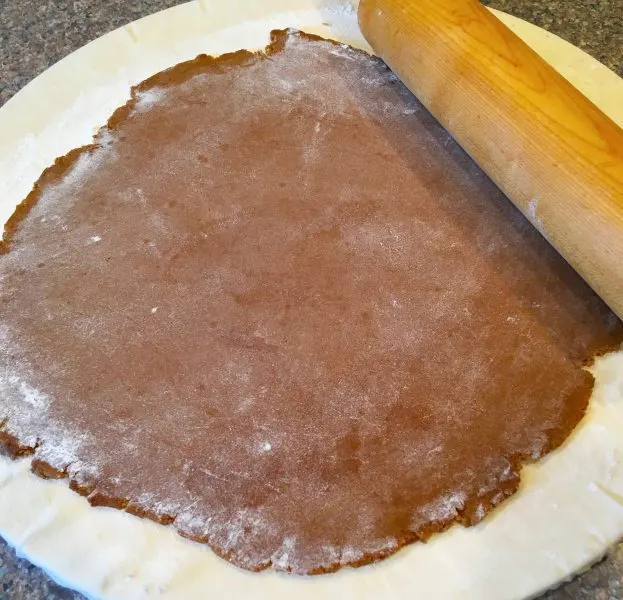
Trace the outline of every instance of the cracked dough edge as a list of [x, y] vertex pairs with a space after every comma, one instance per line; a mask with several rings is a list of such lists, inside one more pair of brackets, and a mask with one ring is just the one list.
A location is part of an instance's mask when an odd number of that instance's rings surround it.
[[[237, 569], [214, 555], [207, 547], [182, 539], [173, 530], [113, 509], [90, 507], [85, 499], [70, 491], [66, 481], [44, 481], [31, 473], [29, 459], [14, 461], [0, 455], [0, 535], [22, 555], [45, 570], [60, 583], [99, 600], [136, 600], [149, 597], [172, 600], [211, 597], [248, 598], [251, 589], [254, 599], [380, 598], [461, 598], [465, 600], [497, 600], [532, 597], [569, 578], [602, 557], [623, 535], [623, 351], [598, 359], [592, 369], [597, 381], [586, 417], [563, 446], [534, 465], [523, 468], [520, 491], [478, 525], [468, 529], [458, 526], [424, 544], [413, 544], [381, 563], [313, 578], [291, 577], [270, 572], [252, 574]], [[115, 30], [65, 58], [29, 84], [0, 110], [0, 222], [4, 223], [41, 173], [56, 157], [89, 142], [94, 132], [129, 96], [129, 88], [149, 75], [201, 53], [217, 54], [242, 48], [264, 48], [270, 29], [292, 27], [335, 39], [370, 51], [357, 26], [355, 0], [271, 0], [260, 3], [250, 0], [198, 0], [155, 14]], [[519, 19], [492, 11], [618, 124], [623, 124], [623, 109], [614, 104], [623, 93], [623, 81], [601, 64], [567, 42]]]

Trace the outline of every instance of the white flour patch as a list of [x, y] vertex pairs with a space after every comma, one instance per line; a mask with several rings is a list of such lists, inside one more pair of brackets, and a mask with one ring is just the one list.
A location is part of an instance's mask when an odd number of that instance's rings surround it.
[[[109, 132], [105, 132], [98, 137], [97, 146], [86, 152], [82, 153], [60, 180], [56, 184], [46, 186], [38, 201], [30, 210], [29, 218], [45, 218], [52, 214], [66, 212], [71, 205], [76, 190], [89, 184], [93, 171], [106, 162], [115, 160], [113, 137]], [[64, 225], [62, 219], [57, 217], [55, 220], [63, 231]], [[99, 241], [91, 238], [91, 242]]]
[[537, 229], [542, 232], [543, 228], [541, 219], [538, 212], [539, 208], [539, 203], [538, 198], [534, 197], [529, 201], [528, 206], [528, 216], [530, 220]]
[[[70, 428], [63, 426], [55, 426], [46, 432], [46, 437], [42, 444], [36, 449], [36, 457], [48, 464], [62, 471], [66, 469], [68, 465], [72, 465], [76, 468], [81, 470], [80, 451], [84, 444], [89, 441], [90, 436], [84, 433], [77, 432]], [[94, 469], [93, 465], [89, 468]]]
[[157, 104], [161, 104], [165, 102], [167, 95], [167, 90], [162, 88], [151, 88], [151, 89], [138, 93], [136, 97], [136, 103], [134, 106], [134, 112], [142, 112]]
[[[0, 392], [6, 398], [10, 396], [18, 398], [21, 401], [39, 410], [46, 410], [49, 405], [49, 397], [25, 381], [18, 375], [8, 372], [0, 373]], [[18, 393], [11, 393], [13, 389]]]
[[291, 561], [294, 551], [296, 543], [296, 536], [285, 537], [281, 547], [271, 558], [273, 567], [278, 570], [285, 570], [292, 564]]
[[418, 518], [423, 517], [429, 522], [441, 522], [450, 520], [456, 517], [459, 511], [464, 507], [467, 498], [464, 492], [457, 492], [442, 497], [435, 501], [420, 508], [417, 512]]
[[19, 390], [23, 401], [39, 409], [47, 409], [49, 402], [49, 397], [38, 390], [32, 387], [24, 381], [19, 381]]
[[337, 4], [333, 4], [329, 5], [328, 9], [329, 13], [334, 15], [341, 19], [351, 19], [356, 18], [357, 14], [358, 2], [351, 0], [346, 0]]

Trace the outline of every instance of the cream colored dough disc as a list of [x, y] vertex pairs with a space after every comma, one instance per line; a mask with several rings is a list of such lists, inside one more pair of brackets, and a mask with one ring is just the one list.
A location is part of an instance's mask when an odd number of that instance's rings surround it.
[[[565, 445], [544, 460], [523, 470], [521, 491], [476, 527], [468, 529], [458, 526], [424, 544], [413, 544], [382, 563], [309, 579], [268, 573], [245, 573], [218, 558], [206, 547], [182, 539], [171, 529], [112, 509], [90, 507], [85, 499], [68, 490], [67, 481], [44, 481], [29, 473], [29, 460], [13, 461], [0, 456], [0, 535], [31, 561], [45, 569], [61, 583], [99, 599], [274, 599], [423, 599], [499, 600], [531, 597], [573, 575], [602, 556], [623, 534], [623, 351], [598, 360], [593, 370], [598, 380], [587, 416]], [[86, 143], [116, 107], [127, 101], [131, 85], [162, 69], [201, 53], [218, 54], [236, 49], [264, 47], [272, 28], [294, 27], [370, 50], [357, 27], [355, 4], [346, 0], [198, 0], [142, 19], [96, 40], [47, 70], [0, 109], [0, 220], [4, 223], [41, 173], [57, 156]], [[623, 81], [599, 63], [557, 37], [502, 13], [495, 13], [616, 121], [623, 124], [623, 109], [614, 100], [623, 96]]]

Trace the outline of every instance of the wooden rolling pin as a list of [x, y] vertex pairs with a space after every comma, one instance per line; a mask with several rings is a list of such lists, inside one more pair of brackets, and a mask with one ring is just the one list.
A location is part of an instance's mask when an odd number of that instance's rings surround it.
[[364, 35], [375, 51], [533, 224], [623, 320], [623, 131], [476, 0], [360, 0], [359, 23]]

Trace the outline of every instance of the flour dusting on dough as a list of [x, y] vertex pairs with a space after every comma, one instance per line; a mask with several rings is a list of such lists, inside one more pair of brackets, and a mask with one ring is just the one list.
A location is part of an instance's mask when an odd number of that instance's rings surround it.
[[[13, 233], [11, 250], [0, 258], [0, 273], [8, 314], [2, 359], [8, 367], [0, 410], [5, 429], [94, 502], [153, 516], [243, 568], [315, 573], [378, 559], [457, 520], [476, 519], [515, 489], [519, 456], [532, 457], [544, 449], [543, 438], [580, 418], [586, 393], [574, 404], [565, 395], [591, 386], [568, 354], [589, 355], [616, 334], [616, 323], [604, 327], [605, 309], [581, 283], [563, 286], [557, 270], [567, 268], [379, 60], [342, 45], [291, 35], [280, 34], [284, 47], [269, 57], [241, 54], [228, 66], [199, 59], [192, 77], [173, 70], [135, 91], [133, 104], [88, 148], [44, 176], [37, 201]], [[535, 363], [547, 373], [533, 376]]]

